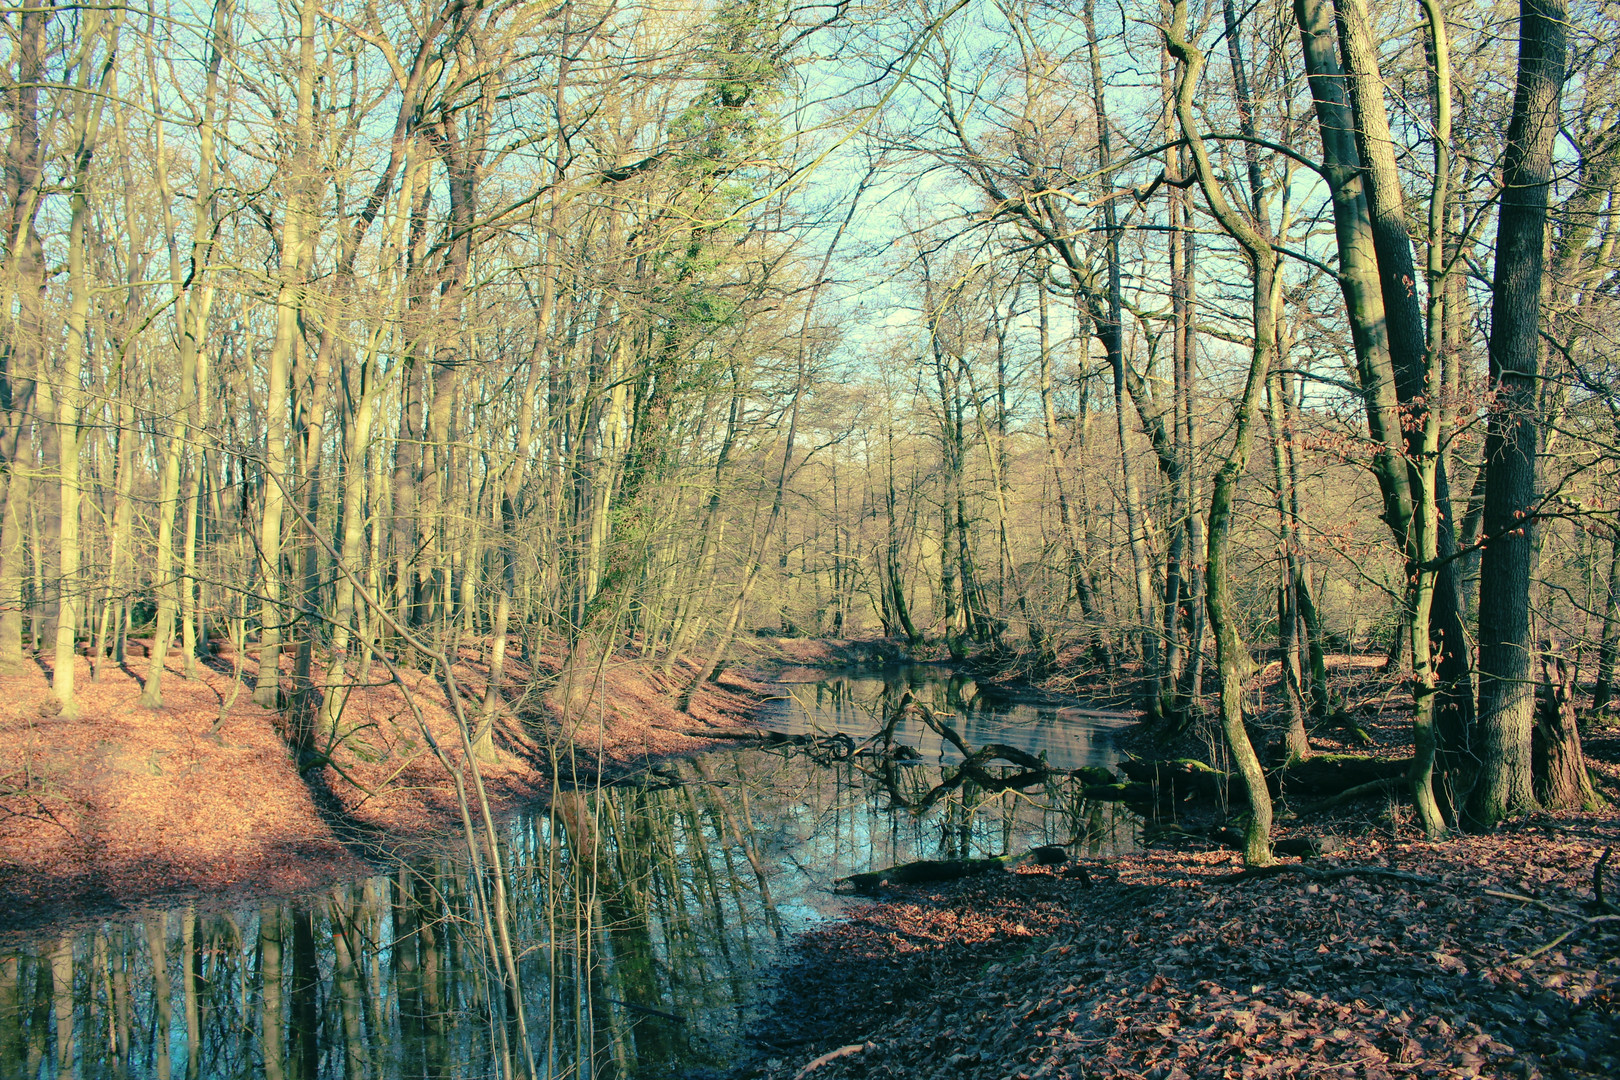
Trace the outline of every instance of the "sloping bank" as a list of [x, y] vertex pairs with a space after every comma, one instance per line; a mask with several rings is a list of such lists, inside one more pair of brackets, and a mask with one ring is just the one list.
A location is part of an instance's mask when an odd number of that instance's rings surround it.
[[1605, 849], [1620, 844], [1620, 824], [1612, 817], [1576, 816], [1438, 844], [1356, 841], [1333, 858], [1291, 864], [1268, 876], [1243, 875], [1238, 858], [1225, 852], [1165, 852], [973, 877], [942, 885], [900, 888], [803, 937], [779, 991], [779, 1009], [760, 1030], [758, 1055], [736, 1074], [778, 1080], [831, 1080], [838, 1077], [950, 1078], [1147, 1077], [1170, 1080], [1193, 1077], [1620, 1076], [1620, 913], [1613, 886], [1600, 902], [1594, 870]]
[[[454, 765], [463, 761], [458, 730], [441, 685], [429, 674], [403, 673], [404, 684], [390, 683], [381, 668], [346, 700], [337, 731], [300, 760], [289, 750], [283, 716], [252, 704], [252, 663], [239, 681], [228, 658], [215, 657], [186, 681], [175, 660], [165, 686], [166, 709], [139, 708], [141, 659], [92, 683], [87, 666], [77, 674], [82, 711], [73, 720], [59, 715], [49, 694], [49, 671], [33, 666], [0, 679], [0, 931], [18, 930], [191, 896], [295, 895], [368, 873], [367, 852], [462, 830], [455, 788], [427, 739], [428, 733]], [[539, 691], [510, 700], [495, 724], [493, 757], [479, 769], [497, 813], [544, 797], [555, 783], [626, 772], [655, 759], [711, 748], [717, 738], [744, 732], [766, 689], [755, 679], [732, 673], [700, 695], [687, 715], [672, 706], [684, 672], [665, 678], [647, 664], [630, 658], [610, 666], [594, 708], [568, 731], [558, 730], [554, 711]], [[470, 647], [456, 670], [468, 715], [478, 716], [485, 674]], [[557, 657], [535, 658], [538, 677]]]

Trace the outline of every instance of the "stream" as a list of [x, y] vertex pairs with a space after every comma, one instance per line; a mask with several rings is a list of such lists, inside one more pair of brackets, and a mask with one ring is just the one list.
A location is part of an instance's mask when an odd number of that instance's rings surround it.
[[[881, 776], [865, 762], [793, 743], [716, 752], [662, 765], [631, 783], [558, 794], [550, 810], [510, 819], [501, 828], [509, 932], [520, 977], [521, 1002], [509, 1000], [487, 947], [478, 896], [491, 890], [470, 871], [465, 852], [400, 853], [378, 875], [317, 894], [221, 911], [196, 905], [126, 917], [0, 949], [0, 1078], [106, 1077], [388, 1080], [520, 1076], [527, 1073], [519, 1017], [539, 1076], [644, 1079], [718, 1075], [739, 1057], [749, 1026], [769, 1002], [769, 976], [791, 935], [858, 903], [832, 889], [837, 877], [918, 859], [983, 857], [1056, 842], [1099, 853], [1135, 844], [1138, 821], [1113, 805], [1085, 803], [1065, 778], [1025, 792], [990, 795], [963, 784], [919, 814], [901, 807], [938, 785], [961, 755], [928, 727], [903, 724], [896, 735], [921, 755]], [[1059, 771], [1118, 760], [1109, 737], [1121, 716], [1007, 702], [941, 667], [916, 666], [847, 672], [789, 687], [762, 722], [782, 734], [868, 737], [904, 692], [949, 715], [969, 745], [999, 742], [1040, 755]]]

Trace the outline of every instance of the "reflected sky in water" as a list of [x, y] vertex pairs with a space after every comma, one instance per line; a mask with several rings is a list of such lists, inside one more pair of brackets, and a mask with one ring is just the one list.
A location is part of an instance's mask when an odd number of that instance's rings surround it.
[[[509, 930], [520, 993], [506, 993], [485, 917], [495, 892], [486, 856], [476, 872], [462, 853], [399, 854], [375, 876], [311, 896], [222, 910], [193, 906], [79, 927], [0, 950], [0, 1079], [67, 1077], [378, 1079], [526, 1076], [523, 1031], [540, 1077], [657, 1078], [712, 1075], [735, 1060], [787, 936], [850, 903], [831, 889], [839, 876], [921, 858], [962, 858], [1072, 841], [1099, 851], [1134, 842], [1136, 822], [1113, 808], [1079, 801], [1077, 787], [1057, 781], [1023, 795], [987, 796], [968, 782], [921, 815], [899, 808], [952, 775], [932, 732], [902, 732], [926, 756], [923, 764], [878, 775], [862, 760], [830, 762], [795, 747], [739, 750], [664, 765], [631, 785], [561, 793], [547, 811], [506, 821], [499, 830]], [[937, 669], [914, 668], [799, 685], [771, 722], [780, 729], [867, 731], [904, 689], [957, 716], [969, 742], [1001, 741], [1040, 752], [1059, 768], [1113, 761], [1105, 722], [1024, 706], [995, 708], [968, 683]]]
[[[1136, 721], [1130, 714], [1018, 702], [982, 689], [970, 676], [935, 665], [902, 665], [847, 673], [839, 678], [788, 686], [785, 701], [762, 719], [766, 727], [792, 734], [843, 732], [861, 740], [878, 732], [889, 712], [908, 689], [916, 699], [956, 718], [955, 728], [972, 747], [998, 741], [1036, 755], [1044, 752], [1051, 768], [1066, 770], [1087, 766], [1110, 766], [1120, 758], [1108, 735]], [[914, 716], [901, 722], [896, 731], [897, 739], [920, 750], [925, 760], [949, 763], [961, 761], [960, 752]]]

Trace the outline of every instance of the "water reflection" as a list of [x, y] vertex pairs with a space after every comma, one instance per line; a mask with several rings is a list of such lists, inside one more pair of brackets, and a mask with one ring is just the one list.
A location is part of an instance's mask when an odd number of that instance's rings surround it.
[[[831, 882], [852, 873], [922, 858], [967, 858], [1077, 840], [1095, 850], [1131, 841], [1136, 826], [1112, 807], [1082, 802], [1076, 786], [1057, 776], [1035, 791], [992, 793], [964, 783], [923, 814], [893, 811], [891, 793], [857, 761], [822, 763], [793, 747], [724, 753], [665, 766], [639, 784], [559, 794], [548, 812], [507, 822], [500, 833], [507, 924], [519, 977], [514, 999], [482, 913], [494, 892], [489, 860], [476, 867], [454, 854], [400, 855], [387, 873], [315, 896], [229, 911], [175, 910], [50, 936], [0, 952], [0, 1077], [264, 1078], [272, 1080], [509, 1076], [568, 1076], [659, 1078], [720, 1069], [734, 1059], [760, 980], [785, 935], [842, 907]], [[824, 686], [825, 700], [853, 710], [869, 687]], [[924, 791], [945, 773], [935, 765], [899, 770]]]
[[[791, 734], [844, 732], [858, 739], [877, 733], [906, 694], [936, 710], [959, 717], [957, 728], [969, 744], [1003, 743], [1034, 754], [1044, 753], [1051, 768], [1066, 770], [1090, 766], [1109, 766], [1120, 758], [1109, 738], [1110, 731], [1135, 721], [1127, 714], [1023, 703], [988, 692], [966, 674], [930, 665], [897, 665], [874, 671], [852, 672], [838, 678], [791, 686], [782, 708], [764, 719], [768, 727]], [[918, 748], [925, 759], [950, 763], [961, 760], [961, 754], [935, 731], [913, 717], [903, 719], [896, 733], [900, 740]]]

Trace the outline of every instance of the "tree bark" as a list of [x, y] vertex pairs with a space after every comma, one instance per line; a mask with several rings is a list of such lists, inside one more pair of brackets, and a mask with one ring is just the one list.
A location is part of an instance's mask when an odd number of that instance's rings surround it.
[[[116, 11], [104, 32], [102, 13], [88, 10], [80, 27], [85, 40], [78, 66], [72, 130], [74, 145], [68, 250], [70, 300], [67, 322], [67, 338], [55, 419], [61, 440], [59, 484], [60, 533], [60, 576], [52, 690], [65, 718], [79, 715], [75, 692], [76, 640], [87, 588], [81, 578], [80, 514], [81, 504], [80, 452], [83, 374], [91, 358], [89, 339], [90, 292], [89, 248], [91, 172], [105, 100], [116, 95], [116, 48], [123, 11]], [[93, 73], [96, 39], [108, 35], [99, 78]]]
[[1532, 734], [1532, 768], [1535, 794], [1542, 807], [1548, 810], [1597, 810], [1606, 805], [1593, 788], [1584, 760], [1576, 715], [1576, 693], [1573, 665], [1557, 651], [1556, 641], [1543, 642], [1540, 660], [1541, 678], [1538, 688], [1535, 724]]
[[1537, 387], [1540, 359], [1540, 307], [1552, 159], [1564, 73], [1567, 27], [1567, 0], [1521, 0], [1517, 82], [1504, 160], [1492, 296], [1492, 322], [1489, 340], [1489, 383], [1492, 393], [1485, 448], [1487, 474], [1483, 525], [1488, 541], [1482, 557], [1479, 603], [1479, 707], [1478, 772], [1466, 802], [1470, 823], [1482, 829], [1537, 805], [1531, 781], [1531, 740], [1535, 708], [1529, 599], [1536, 491]]
[[1093, 584], [1085, 560], [1082, 541], [1070, 504], [1054, 408], [1049, 310], [1046, 276], [1044, 264], [1037, 285], [1039, 329], [1039, 384], [1046, 463], [1056, 492], [1060, 534], [1064, 547], [1068, 577], [1068, 594], [1078, 602], [1087, 627], [1093, 660], [1106, 672], [1112, 672], [1115, 663], [1103, 629], [1098, 623]]
[[[1134, 396], [1126, 381], [1128, 362], [1124, 352], [1121, 250], [1116, 203], [1105, 197], [1106, 294], [1104, 298], [1092, 297], [1089, 304], [1091, 317], [1114, 376], [1115, 416], [1127, 529], [1137, 604], [1138, 648], [1143, 667], [1144, 703], [1155, 720], [1160, 708], [1160, 689], [1163, 676], [1147, 529], [1137, 477], [1131, 459], [1127, 420], [1127, 402]], [[1105, 196], [1113, 190], [1111, 138], [1095, 17], [1095, 0], [1085, 0], [1082, 15], [1087, 33], [1087, 43], [1096, 129], [1096, 160]]]
[[1244, 782], [1250, 808], [1243, 855], [1248, 866], [1270, 865], [1272, 805], [1263, 771], [1243, 721], [1245, 686], [1252, 664], [1231, 605], [1228, 559], [1234, 500], [1252, 448], [1256, 407], [1276, 348], [1275, 312], [1276, 256], [1268, 240], [1254, 223], [1229, 205], [1204, 143], [1193, 100], [1204, 64], [1204, 54], [1187, 39], [1188, 0], [1174, 0], [1171, 23], [1164, 30], [1165, 44], [1180, 66], [1174, 103], [1179, 126], [1192, 156], [1200, 187], [1212, 214], [1248, 257], [1252, 274], [1251, 313], [1254, 337], [1247, 377], [1237, 407], [1233, 443], [1215, 478], [1209, 513], [1206, 600], [1221, 678], [1221, 725], [1233, 759]]
[[0, 307], [9, 317], [0, 319], [0, 409], [4, 412], [0, 435], [0, 468], [4, 468], [4, 506], [0, 529], [0, 669], [15, 670], [24, 662], [23, 623], [29, 609], [24, 597], [26, 536], [32, 514], [32, 470], [35, 463], [36, 381], [42, 359], [44, 336], [44, 303], [47, 275], [43, 243], [37, 228], [43, 161], [39, 116], [39, 96], [45, 62], [45, 37], [52, 9], [42, 4], [23, 8], [18, 19], [10, 83], [3, 88], [10, 120], [4, 171], [3, 263], [0, 267]]
[[[1443, 369], [1443, 311], [1439, 303], [1446, 290], [1442, 259], [1432, 257], [1428, 275], [1429, 296], [1440, 326], [1428, 327], [1418, 297], [1410, 234], [1384, 97], [1384, 82], [1364, 0], [1338, 0], [1338, 28], [1344, 56], [1379, 280], [1388, 326], [1388, 342], [1405, 438], [1406, 462], [1415, 501], [1420, 490], [1434, 503], [1435, 547], [1444, 561], [1432, 570], [1427, 624], [1417, 629], [1431, 636], [1431, 661], [1436, 665], [1435, 729], [1446, 745], [1446, 759], [1454, 768], [1473, 720], [1470, 673], [1457, 564], [1448, 558], [1456, 549], [1449, 484], [1443, 455], [1434, 462], [1432, 478], [1420, 485], [1418, 470], [1428, 468], [1425, 427], [1429, 411], [1446, 411]], [[1443, 251], [1444, 216], [1449, 180], [1450, 109], [1449, 56], [1442, 13], [1433, 3], [1427, 5], [1429, 50], [1436, 86], [1435, 149], [1438, 163], [1430, 203], [1431, 231], [1439, 236], [1437, 256]], [[1409, 533], [1402, 539], [1408, 551], [1408, 578], [1414, 578], [1415, 540]], [[1408, 596], [1408, 620], [1416, 599]], [[1438, 363], [1442, 369], [1431, 378], [1430, 368]], [[1414, 505], [1414, 515], [1427, 512]]]
[[305, 0], [299, 6], [300, 21], [296, 128], [294, 134], [288, 197], [281, 239], [281, 263], [277, 290], [275, 331], [267, 362], [266, 448], [262, 466], [265, 479], [259, 541], [260, 587], [260, 646], [253, 700], [263, 708], [274, 709], [280, 705], [279, 665], [283, 649], [284, 626], [291, 624], [283, 604], [282, 528], [288, 494], [288, 400], [290, 372], [295, 350], [302, 344], [298, 314], [305, 303], [304, 284], [314, 240], [313, 202], [319, 181], [315, 166], [314, 125], [316, 3]]
[[1620, 658], [1620, 530], [1611, 539], [1611, 550], [1597, 672], [1593, 695], [1593, 712], [1600, 714], [1607, 708], [1613, 694], [1617, 662]]
[[1378, 281], [1378, 264], [1355, 136], [1355, 121], [1348, 104], [1344, 75], [1333, 47], [1333, 13], [1330, 0], [1295, 0], [1294, 8], [1323, 144], [1323, 165], [1333, 206], [1339, 265], [1339, 285], [1343, 292], [1369, 431], [1378, 448], [1372, 465], [1383, 496], [1385, 522], [1405, 550], [1412, 509], [1409, 479], [1402, 458], [1402, 436], [1385, 305]]

